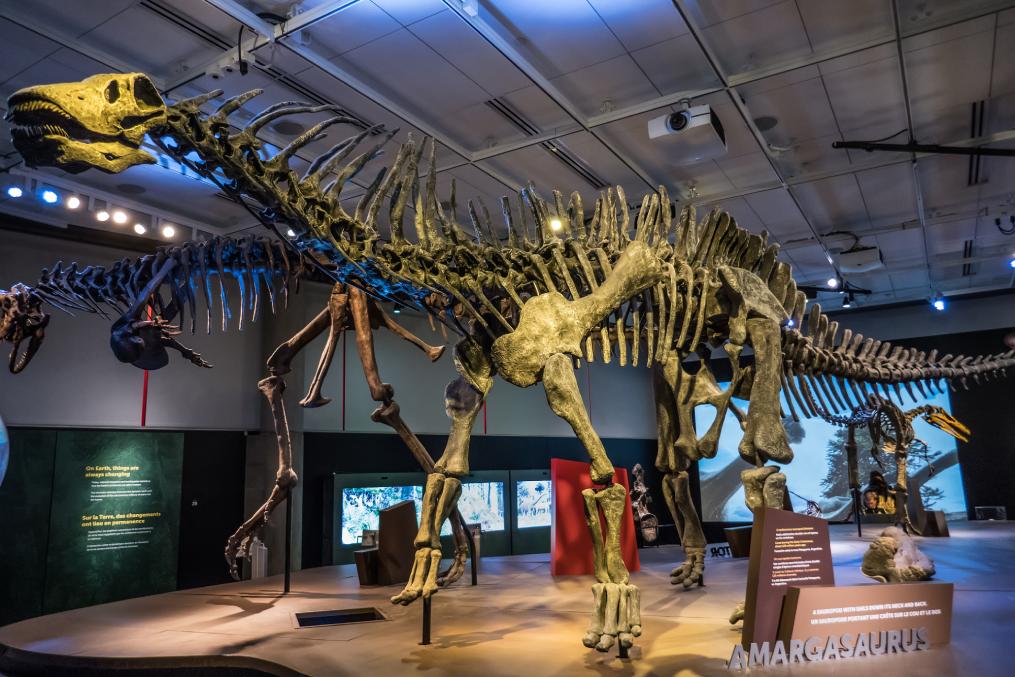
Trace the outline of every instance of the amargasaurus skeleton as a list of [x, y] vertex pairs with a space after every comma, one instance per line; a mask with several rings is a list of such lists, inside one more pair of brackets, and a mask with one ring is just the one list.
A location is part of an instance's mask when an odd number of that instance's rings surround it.
[[[41, 86], [16, 92], [9, 101], [16, 145], [29, 164], [117, 172], [153, 160], [139, 145], [146, 133], [166, 153], [214, 181], [243, 204], [258, 203], [260, 219], [272, 230], [283, 224], [298, 233], [292, 245], [327, 262], [326, 274], [372, 295], [418, 308], [446, 323], [462, 336], [453, 354], [460, 375], [445, 390], [451, 429], [445, 451], [427, 478], [415, 562], [409, 583], [392, 601], [405, 604], [436, 591], [440, 527], [456, 504], [467, 468], [471, 428], [496, 375], [521, 388], [543, 382], [550, 408], [569, 423], [591, 458], [591, 478], [601, 488], [583, 493], [594, 547], [594, 615], [583, 643], [605, 652], [617, 641], [628, 647], [641, 632], [640, 599], [620, 556], [619, 533], [625, 489], [612, 481], [613, 467], [584, 407], [574, 373], [575, 361], [594, 359], [596, 349], [609, 362], [615, 344], [621, 364], [656, 366], [657, 405], [664, 432], [657, 465], [667, 473], [667, 502], [681, 515], [691, 571], [700, 528], [686, 487], [688, 463], [715, 452], [722, 420], [734, 394], [749, 400], [739, 452], [755, 467], [742, 473], [749, 505], [782, 506], [785, 477], [770, 461], [785, 463], [793, 458], [781, 420], [780, 389], [787, 388], [789, 409], [812, 415], [864, 399], [870, 388], [916, 384], [1002, 370], [1015, 363], [1011, 354], [979, 358], [941, 358], [848, 334], [837, 343], [837, 326], [813, 306], [804, 335], [805, 297], [765, 235], [750, 234], [718, 209], [700, 223], [686, 206], [676, 220], [665, 188], [643, 198], [635, 220], [620, 187], [600, 195], [588, 220], [579, 193], [542, 200], [531, 187], [522, 191], [517, 206], [505, 197], [500, 204], [507, 228], [506, 243], [496, 236], [485, 205], [468, 203], [472, 237], [458, 223], [453, 192], [447, 208], [437, 196], [434, 143], [430, 143], [429, 172], [419, 175], [425, 144], [402, 144], [390, 167], [378, 173], [350, 215], [341, 204], [342, 189], [394, 133], [353, 158], [361, 141], [382, 131], [370, 128], [322, 153], [301, 176], [289, 166], [292, 156], [331, 126], [353, 122], [341, 115], [320, 122], [273, 156], [267, 153], [256, 132], [281, 116], [325, 112], [333, 107], [284, 102], [268, 107], [237, 132], [227, 118], [260, 92], [253, 91], [231, 98], [210, 113], [201, 111], [220, 91], [166, 105], [145, 75], [97, 75], [78, 83]], [[732, 362], [733, 380], [723, 391], [706, 368], [691, 375], [682, 359], [709, 346], [722, 346]], [[717, 422], [699, 439], [692, 429], [693, 408], [703, 403], [717, 407]], [[389, 240], [381, 239], [377, 216], [387, 200]], [[754, 348], [754, 365], [742, 368], [739, 358], [745, 344]], [[403, 220], [411, 201], [414, 234], [407, 238]]]

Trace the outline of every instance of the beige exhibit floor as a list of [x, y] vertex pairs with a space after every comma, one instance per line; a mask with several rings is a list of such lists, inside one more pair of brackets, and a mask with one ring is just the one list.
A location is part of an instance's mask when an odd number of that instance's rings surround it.
[[[747, 560], [707, 561], [706, 586], [685, 591], [669, 585], [668, 570], [681, 555], [678, 547], [641, 550], [643, 568], [632, 579], [642, 589], [644, 633], [626, 661], [585, 649], [580, 643], [591, 605], [590, 577], [550, 577], [548, 554], [482, 559], [479, 587], [470, 587], [462, 581], [434, 597], [432, 645], [419, 646], [422, 605], [393, 606], [386, 600], [395, 587], [359, 588], [353, 566], [326, 567], [295, 573], [290, 595], [280, 596], [280, 577], [188, 590], [96, 606], [33, 619], [0, 628], [0, 643], [16, 651], [47, 655], [34, 658], [75, 662], [96, 657], [121, 660], [155, 658], [164, 666], [183, 656], [191, 665], [243, 665], [278, 674], [348, 675], [612, 675], [726, 675], [725, 662], [740, 633], [725, 620], [735, 603], [743, 598]], [[917, 539], [938, 566], [937, 580], [956, 584], [952, 645], [931, 651], [765, 670], [769, 673], [926, 675], [1010, 675], [1011, 628], [1015, 627], [1015, 523], [953, 523], [951, 539]], [[837, 585], [869, 583], [858, 570], [865, 544], [880, 527], [865, 527], [865, 541], [858, 540], [853, 525], [832, 526], [832, 547]], [[341, 626], [295, 629], [292, 613], [376, 605], [390, 620]], [[151, 659], [134, 661], [136, 666], [153, 666]]]

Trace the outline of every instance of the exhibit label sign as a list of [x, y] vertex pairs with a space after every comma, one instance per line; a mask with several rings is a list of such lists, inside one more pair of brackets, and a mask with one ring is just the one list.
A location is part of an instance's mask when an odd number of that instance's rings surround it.
[[777, 637], [781, 612], [785, 595], [790, 586], [834, 585], [834, 579], [827, 524], [825, 520], [788, 511], [761, 507], [756, 510], [752, 532], [742, 643], [746, 649], [753, 643], [774, 642]]
[[791, 587], [787, 592], [778, 634], [779, 640], [804, 639], [816, 633], [838, 635], [865, 632], [888, 633], [890, 644], [892, 634], [901, 629], [925, 628], [927, 641], [932, 645], [943, 645], [950, 641], [953, 589], [952, 583], [903, 583], [899, 584], [875, 584], [840, 587], [812, 586], [803, 588]]
[[176, 587], [180, 493], [183, 449], [183, 434], [162, 432], [62, 431], [57, 436], [44, 607], [46, 613], [172, 590]]

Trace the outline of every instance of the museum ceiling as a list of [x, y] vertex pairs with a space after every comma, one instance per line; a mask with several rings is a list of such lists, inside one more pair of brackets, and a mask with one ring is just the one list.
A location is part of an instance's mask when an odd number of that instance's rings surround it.
[[[1015, 134], [1015, 55], [1007, 47], [1015, 37], [1015, 2], [915, 0], [696, 2], [689, 0], [308, 0], [298, 3], [263, 0], [93, 0], [80, 2], [0, 0], [0, 99], [29, 84], [75, 80], [100, 72], [145, 71], [171, 99], [219, 88], [228, 96], [257, 87], [266, 90], [235, 116], [237, 123], [275, 102], [297, 100], [336, 104], [365, 123], [438, 138], [438, 185], [445, 194], [455, 180], [460, 200], [481, 195], [489, 206], [527, 181], [548, 189], [579, 190], [589, 205], [602, 185], [622, 184], [633, 198], [658, 183], [703, 209], [720, 204], [750, 231], [769, 230], [800, 283], [821, 286], [841, 271], [838, 253], [856, 246], [879, 246], [885, 266], [869, 272], [845, 274], [846, 281], [874, 292], [856, 301], [867, 306], [1012, 287], [1015, 237], [1001, 231], [1015, 226], [1015, 162], [1012, 158], [929, 155], [832, 149], [836, 140], [909, 141], [908, 129], [919, 143], [1011, 148]], [[47, 176], [13, 166], [9, 178], [101, 198], [104, 203], [183, 225], [176, 235], [237, 233], [254, 226], [249, 214], [169, 161], [116, 175]], [[693, 162], [676, 135], [649, 139], [647, 121], [680, 109], [683, 100], [710, 105], [725, 128], [728, 151], [715, 159]], [[87, 209], [72, 213], [36, 200], [5, 200], [0, 209], [57, 225], [68, 223], [111, 230], [131, 224], [96, 223]], [[324, 113], [273, 124], [261, 136], [279, 143], [324, 118]], [[0, 152], [5, 168], [16, 161], [6, 124], [0, 124]], [[307, 161], [334, 143], [332, 137], [300, 151]], [[387, 159], [382, 156], [362, 173], [361, 187]], [[835, 292], [822, 292], [823, 305], [837, 307]], [[250, 64], [244, 76], [237, 69], [238, 54]], [[145, 237], [163, 237], [155, 227]]]

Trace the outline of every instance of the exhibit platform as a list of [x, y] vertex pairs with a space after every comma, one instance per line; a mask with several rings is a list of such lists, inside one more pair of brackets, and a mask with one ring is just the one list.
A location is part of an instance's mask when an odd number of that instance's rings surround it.
[[[748, 560], [706, 560], [706, 587], [686, 590], [669, 585], [668, 570], [683, 557], [678, 547], [642, 549], [642, 569], [632, 580], [641, 587], [644, 631], [627, 660], [585, 649], [580, 642], [592, 608], [591, 577], [551, 577], [549, 554], [483, 559], [479, 587], [468, 586], [468, 576], [433, 598], [432, 645], [420, 646], [422, 603], [400, 608], [387, 602], [397, 586], [360, 588], [353, 564], [296, 572], [290, 595], [280, 595], [281, 577], [176, 592], [79, 609], [29, 620], [0, 628], [0, 674], [99, 674], [116, 668], [142, 671], [186, 668], [204, 675], [223, 667], [231, 674], [320, 675], [571, 675], [575, 674], [688, 675], [728, 674], [724, 666], [741, 631], [726, 621], [731, 610], [744, 596]], [[937, 563], [937, 581], [955, 583], [953, 635], [951, 645], [929, 651], [764, 670], [768, 673], [816, 674], [1007, 675], [1011, 628], [1015, 626], [1015, 523], [1009, 522], [952, 523], [951, 538], [917, 538], [918, 544]], [[860, 572], [861, 556], [881, 525], [867, 525], [862, 541], [851, 524], [831, 526], [836, 585], [869, 583]], [[295, 613], [356, 607], [377, 607], [388, 620], [339, 626], [296, 628]]]

